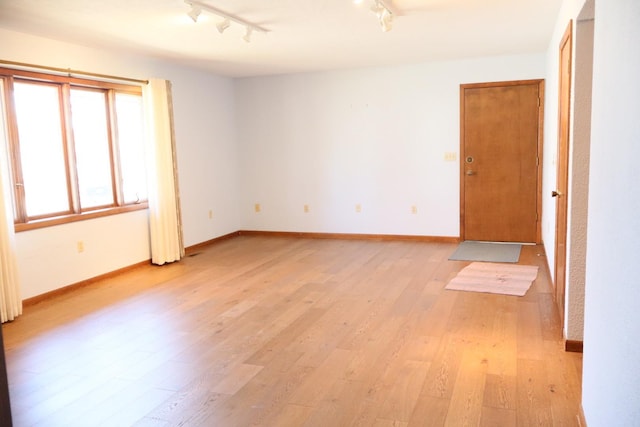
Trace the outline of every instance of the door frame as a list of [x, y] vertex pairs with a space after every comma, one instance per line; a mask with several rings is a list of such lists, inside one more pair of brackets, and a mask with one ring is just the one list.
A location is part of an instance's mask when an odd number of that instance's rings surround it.
[[[571, 134], [571, 110], [573, 55], [573, 21], [570, 20], [559, 45], [558, 98], [558, 145], [557, 152], [556, 189], [552, 194], [556, 199], [556, 212], [554, 254], [554, 275], [553, 279], [554, 295], [561, 323], [564, 331], [566, 285], [567, 251], [568, 219], [568, 202], [569, 180], [568, 174], [569, 164], [569, 149]], [[563, 55], [564, 51], [568, 55], [567, 60], [568, 64], [566, 70], [563, 66]], [[565, 73], [567, 86], [565, 88], [562, 83]]]
[[460, 86], [460, 161], [459, 165], [460, 181], [460, 240], [465, 241], [465, 181], [464, 177], [465, 141], [465, 123], [464, 119], [465, 115], [465, 90], [481, 88], [525, 85], [538, 84], [538, 135], [537, 139], [536, 200], [536, 244], [542, 243], [541, 223], [542, 217], [542, 169], [543, 141], [544, 107], [544, 79], [533, 79], [531, 80], [523, 80], [462, 84]]

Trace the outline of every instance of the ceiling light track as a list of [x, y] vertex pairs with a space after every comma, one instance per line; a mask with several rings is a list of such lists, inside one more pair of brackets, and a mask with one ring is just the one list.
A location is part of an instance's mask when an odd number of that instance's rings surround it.
[[196, 23], [202, 11], [215, 15], [223, 19], [216, 26], [218, 32], [222, 34], [230, 26], [232, 22], [245, 27], [246, 31], [242, 39], [247, 43], [251, 41], [251, 36], [253, 32], [267, 33], [270, 31], [261, 26], [228, 13], [202, 2], [197, 0], [185, 0], [185, 3], [192, 7], [188, 14], [188, 16]]

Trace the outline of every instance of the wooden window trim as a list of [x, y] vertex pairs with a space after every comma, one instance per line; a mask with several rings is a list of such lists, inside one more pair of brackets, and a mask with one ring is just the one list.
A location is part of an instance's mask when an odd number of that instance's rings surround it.
[[75, 222], [103, 217], [125, 213], [141, 210], [148, 209], [148, 202], [139, 202], [141, 203], [106, 208], [102, 209], [83, 212], [82, 213], [63, 215], [56, 217], [50, 217], [37, 220], [32, 220], [26, 223], [18, 223], [14, 224], [15, 232], [19, 232], [43, 228]]
[[142, 94], [142, 87], [134, 84], [128, 85], [102, 81], [63, 76], [53, 74], [6, 68], [0, 67], [0, 76], [24, 78], [24, 79], [62, 84], [67, 83], [73, 86], [78, 86], [90, 88], [105, 89], [113, 89], [122, 92], [128, 92], [140, 95]]
[[[142, 88], [138, 86], [93, 80], [29, 71], [4, 68], [0, 68], [0, 78], [4, 83], [9, 155], [9, 160], [14, 188], [15, 207], [14, 212], [15, 217], [14, 228], [16, 232], [20, 232], [142, 210], [148, 209], [148, 200], [125, 204], [122, 193], [122, 172], [115, 140], [117, 130], [115, 108], [115, 93], [125, 93], [142, 96]], [[36, 217], [27, 217], [24, 192], [22, 184], [22, 168], [13, 95], [13, 84], [17, 81], [30, 82], [36, 84], [51, 84], [59, 87], [60, 95], [60, 108], [63, 131], [63, 140], [65, 156], [65, 167], [67, 171], [67, 184], [70, 210], [66, 212], [54, 213]], [[75, 150], [72, 131], [69, 98], [70, 90], [74, 88], [94, 90], [103, 92], [105, 97], [109, 145], [109, 151], [114, 201], [113, 205], [84, 208], [80, 207], [78, 180], [75, 164]]]

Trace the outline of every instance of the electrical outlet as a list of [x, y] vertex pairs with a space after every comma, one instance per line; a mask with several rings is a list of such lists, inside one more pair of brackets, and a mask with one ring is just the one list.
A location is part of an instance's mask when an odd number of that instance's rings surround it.
[[210, 209], [208, 212], [208, 218], [211, 219], [213, 218], [213, 211]]
[[303, 210], [305, 213], [309, 213], [310, 210], [309, 205], [305, 204], [303, 207]]
[[413, 205], [411, 207], [411, 213], [413, 214], [417, 214], [417, 206]]
[[360, 213], [362, 209], [360, 204], [356, 204], [355, 209], [356, 213]]
[[261, 212], [261, 205], [258, 203], [257, 202], [254, 206], [254, 209], [256, 213], [257, 213]]
[[84, 252], [84, 242], [82, 241], [77, 241], [77, 252], [80, 253]]

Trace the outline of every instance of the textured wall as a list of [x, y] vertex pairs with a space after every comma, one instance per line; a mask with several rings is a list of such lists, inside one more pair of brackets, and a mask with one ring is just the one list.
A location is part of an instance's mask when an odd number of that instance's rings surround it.
[[593, 53], [593, 34], [594, 23], [592, 14], [587, 13], [585, 8], [576, 23], [575, 34], [573, 109], [571, 160], [569, 171], [571, 178], [569, 213], [567, 293], [566, 338], [572, 340], [583, 340], [584, 317], [584, 297], [587, 243], [588, 188], [590, 156], [591, 112]]
[[583, 381], [583, 405], [587, 422], [590, 427], [611, 426], [637, 426], [640, 419], [640, 324], [640, 264], [637, 259], [640, 252], [640, 188], [638, 184], [637, 166], [640, 150], [640, 55], [637, 43], [640, 38], [640, 3], [636, 0], [597, 1], [595, 9], [592, 130], [591, 139], [587, 252]]

